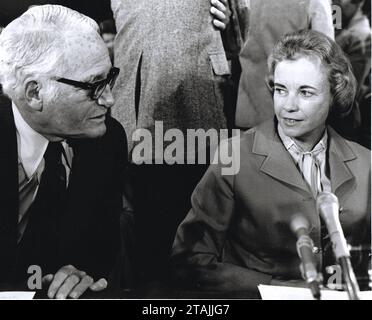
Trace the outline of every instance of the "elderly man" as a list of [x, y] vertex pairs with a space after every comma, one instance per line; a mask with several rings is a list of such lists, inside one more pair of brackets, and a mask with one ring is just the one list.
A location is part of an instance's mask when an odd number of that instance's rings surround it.
[[61, 6], [46, 5], [33, 7], [6, 27], [0, 37], [0, 80], [4, 92], [12, 101], [0, 107], [0, 198], [0, 282], [14, 284], [25, 282], [29, 276], [29, 266], [40, 266], [50, 298], [76, 298], [89, 289], [95, 291], [104, 290], [117, 262], [120, 242], [119, 217], [122, 204], [121, 189], [121, 180], [126, 154], [126, 139], [124, 129], [106, 114], [114, 102], [111, 90], [119, 70], [111, 66], [108, 50], [100, 37], [98, 26], [93, 20], [75, 11]]

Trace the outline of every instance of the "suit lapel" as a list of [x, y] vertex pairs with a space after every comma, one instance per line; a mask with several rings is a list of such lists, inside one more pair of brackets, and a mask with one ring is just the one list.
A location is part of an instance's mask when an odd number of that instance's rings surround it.
[[301, 175], [288, 151], [285, 148], [276, 132], [275, 127], [276, 124], [271, 121], [268, 121], [257, 127], [252, 151], [253, 153], [266, 156], [266, 158], [262, 164], [260, 170], [278, 180], [291, 185], [308, 193], [311, 192]]
[[10, 100], [5, 103], [0, 105], [0, 193], [1, 197], [0, 212], [0, 257], [1, 265], [0, 269], [6, 268], [11, 268], [10, 264], [14, 261], [16, 250], [16, 238], [18, 214], [18, 162], [17, 145], [16, 130]]
[[343, 195], [347, 191], [355, 187], [356, 182], [354, 176], [348, 167], [347, 162], [355, 159], [356, 156], [351, 149], [346, 143], [332, 128], [328, 127], [329, 137], [330, 135], [329, 152], [329, 160], [330, 172], [332, 191], [339, 197]]
[[74, 217], [74, 219], [89, 219], [89, 212], [91, 211], [86, 209], [92, 205], [92, 211], [96, 200], [97, 193], [99, 190], [96, 186], [100, 184], [102, 172], [105, 164], [102, 160], [100, 156], [102, 153], [99, 149], [97, 139], [90, 140], [75, 140], [69, 141], [69, 145], [72, 147], [73, 151], [72, 167], [69, 185], [67, 191], [69, 209], [63, 215], [62, 220], [66, 218], [66, 222], [70, 224], [71, 214], [72, 216], [77, 208], [83, 208], [83, 210], [79, 210], [79, 215]]
[[[260, 169], [260, 170], [276, 179], [284, 182], [307, 192], [311, 192], [301, 175], [288, 151], [285, 148], [276, 132], [275, 127], [276, 123], [269, 121], [257, 127], [252, 153], [267, 156]], [[331, 127], [328, 127], [329, 137], [329, 150], [328, 152], [330, 172], [330, 176], [332, 191], [340, 198], [346, 191], [355, 187], [355, 180], [353, 175], [347, 166], [347, 162], [357, 158], [343, 138], [338, 135]]]

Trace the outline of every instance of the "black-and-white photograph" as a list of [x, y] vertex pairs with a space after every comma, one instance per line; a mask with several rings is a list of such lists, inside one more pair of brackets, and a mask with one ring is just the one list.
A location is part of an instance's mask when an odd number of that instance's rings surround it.
[[[143, 302], [139, 316], [231, 316], [230, 302], [218, 304], [218, 300], [372, 300], [371, 211], [371, 0], [79, 0], [0, 0], [0, 300], [48, 300], [52, 299], [139, 300]], [[164, 304], [164, 300], [203, 300], [203, 304]]]

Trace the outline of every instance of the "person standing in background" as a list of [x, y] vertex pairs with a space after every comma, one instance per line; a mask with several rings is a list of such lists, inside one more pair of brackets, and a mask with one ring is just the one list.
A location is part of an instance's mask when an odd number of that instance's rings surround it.
[[350, 60], [358, 85], [357, 90], [357, 95], [353, 111], [349, 116], [344, 119], [338, 119], [334, 125], [336, 129], [341, 134], [364, 145], [365, 147], [370, 148], [371, 134], [370, 118], [371, 114], [370, 93], [371, 89], [369, 76], [371, 71], [371, 31], [370, 22], [367, 16], [362, 9], [365, 3], [365, 0], [334, 0], [333, 3], [341, 7], [342, 15], [342, 28], [336, 31], [336, 37], [335, 39]]
[[99, 25], [101, 36], [107, 47], [108, 48], [110, 57], [112, 64], [114, 64], [114, 41], [116, 33], [115, 23], [112, 19], [108, 19], [99, 23]]
[[362, 8], [364, 4], [364, 0], [334, 0], [334, 4], [340, 6], [342, 10], [342, 28], [336, 31], [336, 35], [335, 40], [340, 46], [349, 58], [353, 68], [353, 72], [357, 80], [359, 93], [370, 71], [371, 65], [371, 27], [367, 16], [363, 13]]
[[[111, 4], [117, 31], [115, 40], [114, 59], [121, 71], [114, 88], [115, 103], [111, 114], [124, 126], [128, 135], [130, 151], [133, 147], [132, 134], [137, 129], [146, 129], [151, 132], [154, 146], [155, 121], [161, 121], [164, 132], [169, 129], [178, 129], [186, 135], [187, 129], [218, 129], [226, 128], [225, 105], [225, 94], [231, 74], [229, 57], [238, 55], [246, 40], [249, 20], [250, 0], [219, 1], [189, 0], [182, 1], [174, 0], [163, 1], [151, 0], [112, 0]], [[152, 164], [138, 164], [132, 166], [135, 220], [137, 240], [137, 268], [140, 281], [158, 279], [167, 274], [166, 265], [176, 229], [189, 209], [191, 192], [207, 168], [205, 164], [179, 164], [169, 165], [151, 149], [152, 153], [147, 160]], [[185, 158], [193, 156], [185, 153]], [[230, 21], [227, 27], [225, 21]]]

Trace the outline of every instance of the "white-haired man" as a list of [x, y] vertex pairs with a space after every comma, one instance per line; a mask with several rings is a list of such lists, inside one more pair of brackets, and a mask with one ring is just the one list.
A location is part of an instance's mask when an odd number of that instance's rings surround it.
[[5, 28], [0, 36], [0, 80], [4, 93], [12, 100], [0, 108], [0, 273], [0, 282], [19, 283], [27, 280], [29, 267], [33, 265], [40, 266], [49, 298], [77, 298], [88, 289], [99, 291], [106, 288], [118, 257], [120, 242], [119, 216], [122, 205], [121, 188], [121, 178], [125, 163], [126, 139], [124, 130], [116, 121], [107, 116], [107, 112], [114, 102], [111, 89], [119, 70], [112, 67], [107, 49], [99, 34], [98, 25], [91, 19], [75, 11], [61, 6], [46, 5], [31, 8]]

